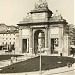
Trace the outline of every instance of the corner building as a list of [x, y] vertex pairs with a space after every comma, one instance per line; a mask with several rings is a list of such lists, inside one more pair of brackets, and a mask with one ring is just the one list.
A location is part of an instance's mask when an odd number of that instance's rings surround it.
[[68, 23], [66, 21], [61, 15], [62, 14], [58, 14], [52, 15], [53, 13], [50, 9], [49, 11], [48, 5], [46, 1], [39, 0], [39, 2], [35, 4], [35, 8], [28, 13], [26, 17], [26, 18], [23, 19], [23, 21], [20, 21], [19, 24], [17, 24], [19, 27], [19, 52], [24, 53], [38, 54], [40, 49], [41, 49], [42, 53], [46, 53], [47, 55], [56, 54], [60, 55], [62, 53], [63, 56], [68, 56], [70, 53], [70, 43], [69, 28]]

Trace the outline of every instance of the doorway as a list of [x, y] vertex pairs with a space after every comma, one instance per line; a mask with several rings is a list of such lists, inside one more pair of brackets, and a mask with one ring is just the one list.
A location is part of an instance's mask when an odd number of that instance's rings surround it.
[[52, 38], [51, 41], [51, 54], [58, 54], [58, 52], [59, 40], [58, 38]]
[[51, 39], [51, 54], [55, 53], [54, 52], [54, 39]]
[[22, 42], [23, 43], [22, 46], [22, 53], [26, 53], [27, 51], [27, 39], [23, 39]]

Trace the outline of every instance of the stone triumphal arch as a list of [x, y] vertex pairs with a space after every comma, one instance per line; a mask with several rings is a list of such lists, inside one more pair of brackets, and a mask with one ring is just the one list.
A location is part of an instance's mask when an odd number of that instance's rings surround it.
[[39, 1], [39, 2], [35, 4], [35, 8], [28, 13], [26, 17], [25, 19], [24, 17], [23, 21], [20, 21], [19, 25], [18, 23], [19, 29], [19, 50], [21, 53], [25, 53], [38, 54], [41, 47], [42, 53], [46, 53], [47, 55], [54, 54], [58, 54], [62, 53], [62, 55], [69, 55], [70, 43], [67, 31], [69, 30], [65, 29], [65, 27], [68, 27], [67, 24], [66, 20], [62, 18], [61, 14], [55, 14], [54, 16], [52, 15], [53, 13], [50, 9], [49, 11], [48, 5], [46, 1]]

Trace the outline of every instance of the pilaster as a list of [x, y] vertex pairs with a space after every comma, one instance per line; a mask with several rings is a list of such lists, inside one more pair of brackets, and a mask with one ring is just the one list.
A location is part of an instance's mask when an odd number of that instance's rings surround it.
[[48, 48], [48, 28], [46, 26], [45, 33], [45, 48]]
[[30, 32], [29, 43], [29, 53], [31, 53], [32, 55], [33, 49], [33, 30], [34, 29], [30, 28]]
[[48, 28], [48, 55], [52, 54], [51, 53], [51, 39], [50, 32], [50, 28]]
[[63, 48], [64, 50], [63, 45], [63, 40], [64, 42], [63, 37], [64, 39], [63, 35], [64, 37], [63, 32], [63, 27], [59, 27], [59, 56], [61, 52], [62, 54], [63, 52]]
[[21, 54], [22, 52], [22, 29], [19, 29], [19, 50]]
[[64, 56], [68, 56], [70, 53], [70, 42], [69, 35], [67, 34], [65, 35], [64, 36], [64, 51], [63, 52]]

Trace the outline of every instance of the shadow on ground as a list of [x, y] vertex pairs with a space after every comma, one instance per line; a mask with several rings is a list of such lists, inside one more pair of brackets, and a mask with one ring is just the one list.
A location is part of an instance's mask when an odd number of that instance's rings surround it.
[[[39, 64], [40, 60], [39, 62], [40, 58], [38, 55], [38, 57], [32, 58], [25, 61], [20, 62], [13, 64], [9, 66], [3, 67], [1, 71], [0, 69], [0, 73], [15, 73], [24, 72], [28, 72], [39, 71]], [[66, 66], [68, 62], [73, 63], [74, 63], [74, 58], [67, 57], [53, 56], [42, 56], [42, 70], [47, 70], [56, 68], [61, 67], [62, 67]], [[60, 62], [62, 63], [57, 63]]]

